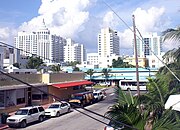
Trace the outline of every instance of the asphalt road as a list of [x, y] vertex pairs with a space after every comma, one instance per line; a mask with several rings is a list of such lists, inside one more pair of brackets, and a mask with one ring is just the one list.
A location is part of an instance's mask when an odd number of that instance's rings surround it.
[[[83, 114], [75, 110], [72, 110], [72, 112], [59, 116], [61, 117], [56, 117], [48, 119], [40, 123], [34, 123], [29, 125], [25, 128], [22, 129], [25, 130], [103, 130], [105, 125], [105, 124], [102, 123]], [[102, 115], [106, 114], [104, 113], [109, 109], [107, 108], [113, 104], [114, 93], [113, 95], [113, 88], [111, 88], [106, 91], [107, 95], [107, 96], [104, 100], [89, 106], [85, 107], [87, 109], [100, 114]], [[86, 114], [104, 122], [108, 124], [109, 120], [103, 118], [88, 112], [79, 108], [78, 110], [85, 113]], [[8, 128], [8, 130], [12, 130], [12, 128]], [[23, 128], [19, 128], [17, 129], [21, 129]]]

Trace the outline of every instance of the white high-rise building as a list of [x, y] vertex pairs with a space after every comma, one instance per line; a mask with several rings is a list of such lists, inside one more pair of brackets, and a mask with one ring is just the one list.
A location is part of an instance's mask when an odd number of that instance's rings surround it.
[[137, 40], [137, 52], [138, 56], [151, 56], [155, 54], [156, 55], [161, 55], [162, 50], [162, 46], [161, 37], [156, 34], [158, 33], [150, 33], [143, 35], [143, 43], [142, 40], [138, 39]]
[[15, 47], [23, 51], [20, 52], [21, 55], [26, 56], [32, 56], [32, 54], [34, 54], [41, 57], [44, 61], [45, 62], [49, 63], [52, 62], [59, 62], [63, 61], [63, 50], [64, 40], [62, 37], [54, 35], [52, 35], [46, 26], [44, 20], [43, 21], [42, 25], [37, 32], [29, 32], [31, 33], [25, 32], [18, 32], [18, 36], [16, 37], [15, 38]]
[[144, 57], [148, 59], [148, 67], [153, 68], [158, 68], [162, 66], [163, 65], [159, 59], [163, 60], [162, 59], [163, 54], [162, 51], [162, 42], [161, 37], [156, 34], [158, 33], [148, 33], [143, 35], [143, 41], [137, 38], [137, 51], [138, 57]]
[[89, 64], [94, 65], [98, 65], [99, 63], [98, 57], [98, 53], [87, 53], [87, 62], [88, 60]]
[[72, 39], [68, 38], [67, 40], [66, 38], [66, 45], [64, 47], [64, 62], [69, 62], [73, 61], [71, 62], [77, 61], [81, 62], [81, 63], [86, 60], [86, 53], [85, 48], [83, 44], [75, 43]]
[[3, 65], [4, 57], [4, 47], [0, 45], [0, 69], [3, 69]]
[[109, 28], [103, 28], [102, 30], [101, 28], [101, 32], [98, 35], [98, 47], [99, 63], [99, 67], [108, 67], [112, 66], [112, 60], [110, 60], [114, 57], [119, 56], [120, 52], [119, 54], [119, 35], [118, 37], [117, 32]]

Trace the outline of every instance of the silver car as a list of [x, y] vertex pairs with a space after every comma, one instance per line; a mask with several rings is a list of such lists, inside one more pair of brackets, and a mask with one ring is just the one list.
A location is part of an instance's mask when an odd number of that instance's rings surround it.
[[62, 102], [55, 102], [50, 105], [46, 110], [45, 108], [45, 116], [49, 116], [52, 117], [57, 116], [57, 117], [61, 115], [62, 114], [70, 112], [71, 109], [70, 104], [64, 101], [60, 101]]

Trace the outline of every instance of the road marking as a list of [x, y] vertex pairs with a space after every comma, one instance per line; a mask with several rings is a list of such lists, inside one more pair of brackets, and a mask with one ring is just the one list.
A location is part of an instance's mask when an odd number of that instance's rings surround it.
[[111, 93], [110, 96], [113, 96], [114, 94], [115, 93]]

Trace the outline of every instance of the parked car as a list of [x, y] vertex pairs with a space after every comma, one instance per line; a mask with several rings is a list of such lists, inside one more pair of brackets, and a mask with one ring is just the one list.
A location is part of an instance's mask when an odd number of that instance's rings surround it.
[[7, 118], [7, 123], [9, 127], [15, 127], [15, 126], [23, 128], [27, 126], [27, 124], [32, 122], [37, 121], [42, 122], [44, 120], [45, 114], [44, 108], [40, 106], [32, 106], [28, 107], [20, 108], [20, 109], [16, 111], [15, 115], [13, 115]]
[[50, 105], [46, 110], [45, 108], [45, 116], [49, 116], [52, 117], [57, 116], [57, 117], [61, 115], [62, 114], [70, 112], [71, 106], [70, 108], [70, 104], [64, 101], [60, 101], [62, 102], [55, 102]]
[[95, 102], [97, 102], [101, 100], [103, 100], [103, 99], [105, 96], [101, 90], [98, 90], [93, 92]]
[[104, 127], [104, 130], [122, 130], [124, 127], [120, 124], [116, 123], [112, 121], [110, 121], [108, 125]]
[[110, 86], [110, 82], [99, 82], [98, 84], [102, 86]]
[[[88, 104], [92, 104], [94, 102], [94, 98], [93, 93], [92, 91], [88, 91], [79, 93], [72, 94], [71, 100], [70, 98], [69, 103], [72, 104], [70, 103], [74, 104], [73, 108], [74, 107], [82, 106], [82, 107]], [[77, 106], [75, 106], [76, 103]]]

